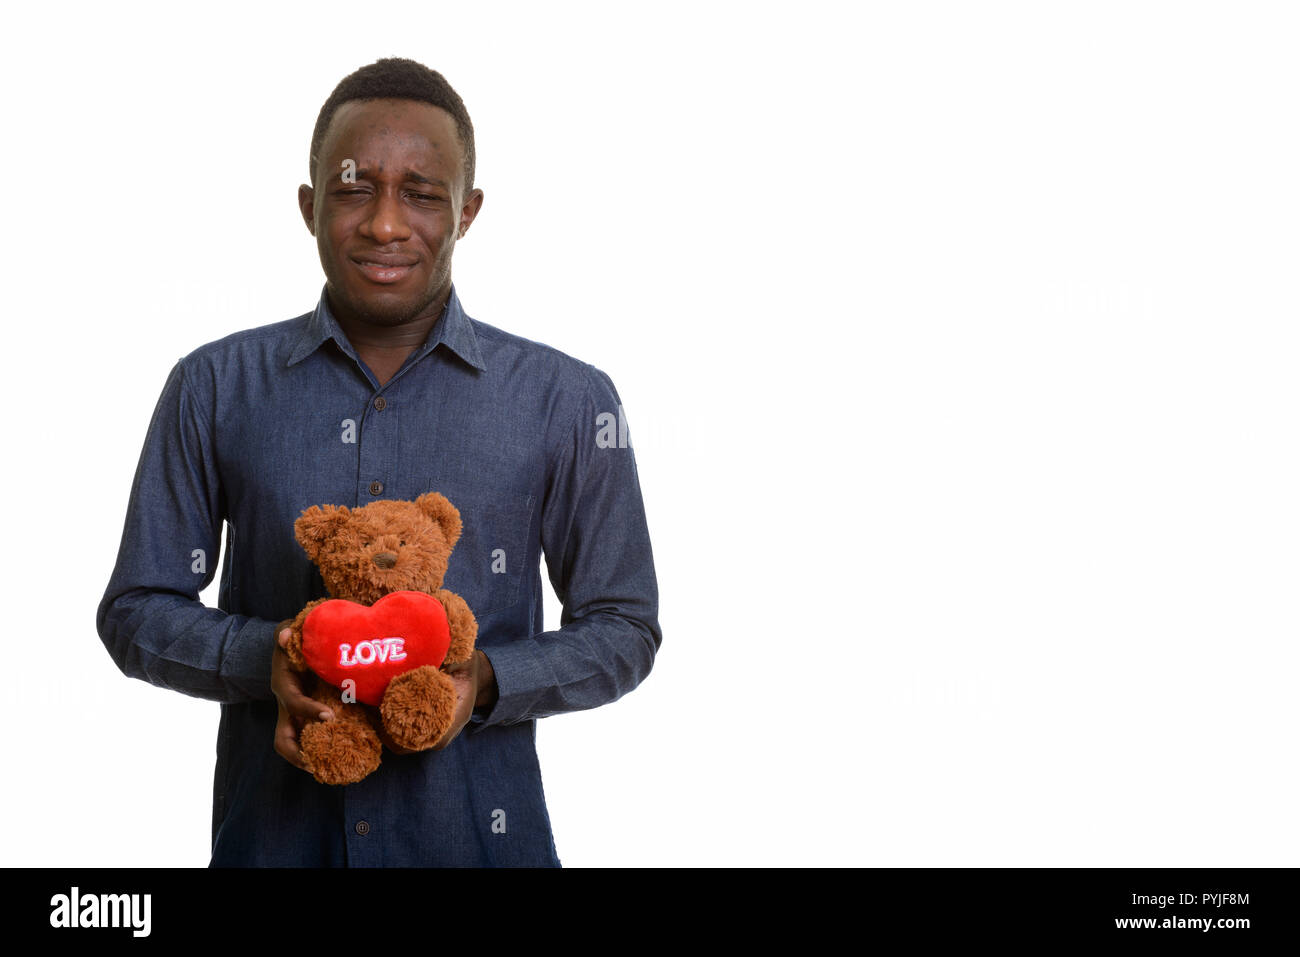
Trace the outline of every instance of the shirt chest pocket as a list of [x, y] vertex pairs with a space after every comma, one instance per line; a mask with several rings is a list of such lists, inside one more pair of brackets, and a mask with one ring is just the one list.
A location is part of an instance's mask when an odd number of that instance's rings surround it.
[[533, 498], [509, 491], [499, 492], [479, 487], [443, 484], [436, 488], [459, 509], [462, 521], [462, 533], [452, 552], [443, 586], [464, 598], [478, 621], [509, 608], [519, 601], [529, 541]]

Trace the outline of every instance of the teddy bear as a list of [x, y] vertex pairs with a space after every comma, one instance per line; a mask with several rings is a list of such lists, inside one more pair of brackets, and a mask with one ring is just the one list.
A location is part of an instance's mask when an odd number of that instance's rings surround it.
[[318, 782], [334, 785], [356, 783], [379, 767], [383, 745], [380, 729], [392, 745], [415, 751], [429, 749], [444, 735], [453, 720], [456, 696], [453, 682], [441, 668], [471, 659], [478, 625], [464, 598], [441, 587], [453, 549], [463, 529], [459, 511], [445, 496], [431, 491], [413, 501], [379, 500], [357, 508], [312, 505], [294, 523], [295, 538], [318, 568], [330, 598], [309, 602], [293, 620], [285, 651], [292, 668], [315, 677], [311, 697], [333, 711], [334, 719], [307, 723], [298, 736], [305, 764]]

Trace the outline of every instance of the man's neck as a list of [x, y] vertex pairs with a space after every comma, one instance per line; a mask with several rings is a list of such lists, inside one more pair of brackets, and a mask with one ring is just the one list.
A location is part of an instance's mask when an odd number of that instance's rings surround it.
[[389, 326], [369, 322], [339, 309], [331, 298], [329, 304], [337, 322], [360, 358], [376, 377], [382, 387], [399, 370], [409, 355], [423, 344], [444, 310], [450, 294], [450, 289], [439, 297], [423, 315], [398, 325]]

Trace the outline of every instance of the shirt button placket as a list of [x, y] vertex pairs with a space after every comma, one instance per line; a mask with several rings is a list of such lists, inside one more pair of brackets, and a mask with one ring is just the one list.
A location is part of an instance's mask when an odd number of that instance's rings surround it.
[[[360, 437], [357, 483], [358, 506], [392, 493], [399, 421], [393, 399], [371, 393], [360, 405], [363, 421]], [[383, 830], [385, 807], [384, 802], [385, 786], [368, 779], [343, 789], [342, 799], [342, 828], [349, 865], [362, 867], [383, 866], [386, 856], [385, 844], [393, 838]]]
[[[384, 858], [383, 840], [379, 828], [382, 821], [381, 807], [376, 802], [373, 794], [368, 793], [367, 782], [363, 782], [346, 789], [342, 801], [344, 840], [346, 844], [348, 865], [358, 867], [382, 866]], [[357, 793], [350, 793], [353, 787], [357, 789]]]
[[363, 444], [360, 450], [362, 483], [359, 505], [367, 498], [373, 499], [381, 497], [385, 492], [386, 482], [378, 476], [391, 480], [387, 470], [390, 464], [390, 445], [389, 432], [397, 426], [391, 412], [380, 415], [392, 407], [390, 399], [382, 395], [376, 395], [370, 400], [371, 410], [367, 416], [362, 438]]

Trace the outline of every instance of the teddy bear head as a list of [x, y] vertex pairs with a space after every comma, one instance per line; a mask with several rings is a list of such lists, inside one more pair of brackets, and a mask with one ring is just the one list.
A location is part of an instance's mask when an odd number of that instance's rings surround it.
[[408, 590], [432, 593], [442, 586], [451, 552], [463, 529], [458, 510], [441, 493], [429, 492], [412, 501], [380, 500], [352, 510], [345, 506], [311, 506], [295, 521], [295, 537], [318, 568], [330, 596], [370, 604], [393, 591]]

